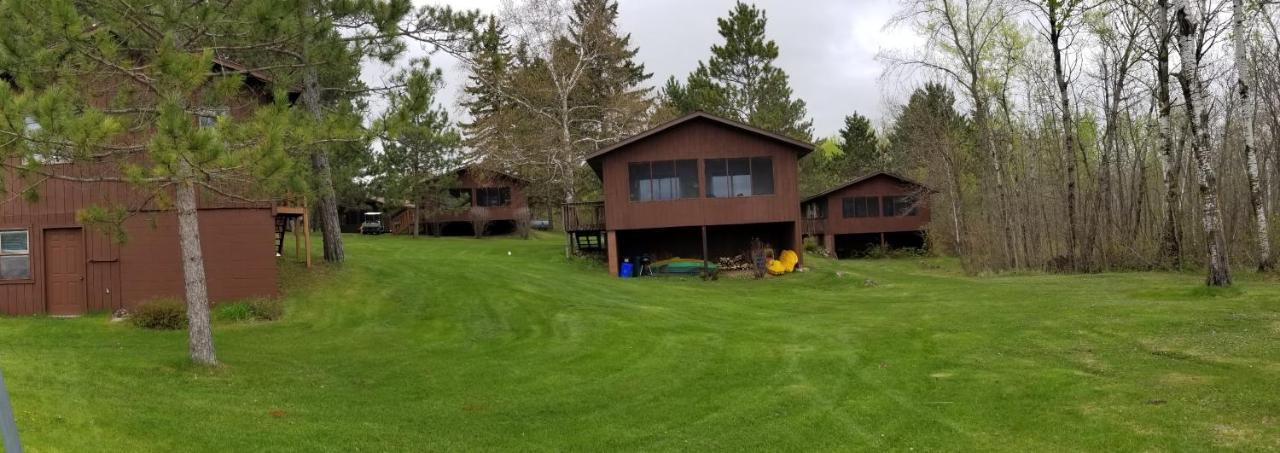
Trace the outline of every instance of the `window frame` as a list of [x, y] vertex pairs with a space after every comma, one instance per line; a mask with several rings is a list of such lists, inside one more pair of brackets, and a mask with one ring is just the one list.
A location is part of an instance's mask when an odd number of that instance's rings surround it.
[[[33, 282], [35, 278], [34, 259], [32, 250], [31, 233], [31, 229], [22, 227], [8, 228], [0, 227], [0, 237], [7, 233], [24, 233], [26, 241], [26, 250], [23, 252], [6, 252], [0, 246], [0, 261], [3, 261], [2, 257], [12, 257], [14, 256], [25, 257], [27, 261], [27, 275], [22, 278], [7, 278], [0, 277], [0, 284], [29, 283]], [[2, 244], [2, 238], [0, 238], [0, 244]]]
[[[473, 189], [472, 207], [499, 208], [512, 206], [511, 193], [510, 187], [481, 187]], [[497, 204], [490, 204], [490, 195], [495, 192], [497, 193]], [[484, 200], [482, 205], [481, 200]]]
[[[841, 198], [842, 210], [842, 218], [847, 219], [866, 219], [882, 217], [882, 206], [881, 197], [877, 196], [851, 196]], [[860, 208], [864, 211], [862, 215], [858, 214]], [[875, 203], [873, 207], [867, 203]], [[852, 204], [852, 209], [849, 208]]]
[[[729, 199], [776, 196], [776, 172], [772, 156], [761, 156], [709, 158], [702, 159], [704, 169], [703, 173], [706, 183], [705, 198], [720, 199]], [[757, 174], [764, 175], [764, 171], [757, 172], [758, 162], [768, 162], [768, 192], [757, 192], [757, 186], [762, 178], [757, 178]], [[727, 186], [727, 196], [716, 196], [714, 177], [723, 177]], [[734, 189], [739, 185], [734, 182], [735, 177], [747, 176], [745, 195], [733, 195], [741, 191]], [[731, 161], [746, 161], [746, 175], [740, 174], [741, 165], [735, 167], [739, 172], [732, 171]], [[718, 170], [718, 174], [713, 174], [713, 170]]]
[[914, 217], [919, 215], [918, 203], [909, 195], [886, 195], [882, 197], [881, 204], [882, 213], [884, 217]]
[[[628, 200], [633, 203], [665, 202], [700, 198], [702, 194], [702, 186], [699, 176], [698, 159], [666, 159], [649, 161], [633, 161], [627, 163], [628, 189]], [[654, 169], [656, 164], [669, 165], [670, 177], [659, 179], [654, 177]], [[648, 183], [648, 192], [645, 191], [642, 182]], [[647, 175], [647, 178], [635, 179], [640, 175]], [[667, 184], [668, 186], [661, 188], [655, 184]], [[659, 197], [663, 193], [667, 193], [670, 197]], [[642, 195], [649, 194], [647, 199]], [[636, 170], [645, 170], [640, 172]]]

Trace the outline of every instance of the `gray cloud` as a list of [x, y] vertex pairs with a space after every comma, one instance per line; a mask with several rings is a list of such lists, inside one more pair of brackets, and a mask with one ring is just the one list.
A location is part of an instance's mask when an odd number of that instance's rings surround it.
[[[885, 31], [884, 26], [899, 7], [895, 0], [757, 0], [755, 4], [766, 11], [769, 23], [767, 33], [781, 48], [777, 64], [789, 74], [794, 95], [806, 102], [818, 136], [833, 135], [841, 126], [845, 115], [856, 111], [874, 119], [882, 118], [885, 108], [878, 81], [883, 69], [874, 56], [884, 48], [899, 48], [915, 44], [917, 39], [904, 31]], [[632, 43], [640, 48], [638, 57], [654, 75], [651, 84], [659, 87], [670, 75], [682, 79], [710, 54], [710, 46], [720, 41], [715, 20], [727, 14], [734, 4], [734, 0], [621, 0], [619, 23], [621, 30], [632, 35]], [[462, 69], [451, 57], [437, 54], [432, 56], [433, 63], [445, 70], [447, 86], [441, 98], [457, 116], [461, 113], [456, 104], [458, 92], [465, 80]], [[501, 7], [498, 0], [448, 0], [443, 2], [458, 8], [477, 8], [492, 13]], [[388, 68], [368, 65], [365, 80], [377, 84]]]

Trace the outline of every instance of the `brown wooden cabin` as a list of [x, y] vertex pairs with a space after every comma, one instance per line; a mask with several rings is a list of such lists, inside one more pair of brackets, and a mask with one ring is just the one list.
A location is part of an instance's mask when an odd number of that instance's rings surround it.
[[[505, 173], [473, 166], [467, 166], [454, 171], [455, 182], [448, 190], [451, 197], [461, 200], [463, 206], [451, 209], [430, 209], [423, 212], [423, 219], [420, 223], [421, 234], [452, 235], [471, 235], [478, 236], [515, 233], [522, 223], [527, 223], [530, 219], [527, 191], [528, 183], [524, 179]], [[395, 234], [413, 234], [413, 217], [416, 207], [411, 205], [392, 214], [387, 227]]]
[[[184, 298], [184, 282], [177, 231], [177, 216], [171, 209], [161, 209], [143, 193], [121, 182], [84, 182], [45, 177], [21, 177], [13, 166], [21, 162], [9, 162], [3, 168], [3, 192], [0, 196], [0, 315], [44, 314], [66, 316], [128, 308], [156, 298]], [[233, 200], [199, 189], [198, 212], [209, 294], [214, 302], [255, 297], [274, 297], [278, 294], [277, 255], [283, 252], [286, 227], [296, 221], [305, 221], [306, 208], [286, 201], [251, 203]], [[77, 222], [77, 211], [94, 206], [121, 206], [137, 212], [122, 224], [127, 240], [121, 244], [101, 230]], [[242, 118], [251, 114], [257, 104], [271, 101], [271, 93], [261, 75], [248, 74], [243, 96], [220, 112]], [[93, 176], [119, 169], [115, 162], [48, 163], [43, 169], [50, 174]], [[119, 89], [125, 81], [103, 81], [104, 92]], [[31, 202], [21, 195], [33, 188], [40, 198]], [[146, 133], [134, 133], [137, 140], [147, 140]]]
[[886, 172], [878, 172], [858, 178], [816, 195], [804, 199], [801, 203], [804, 235], [819, 240], [831, 256], [846, 257], [858, 255], [875, 246], [890, 248], [922, 248], [924, 244], [924, 233], [931, 216], [928, 200], [931, 189], [915, 181]]
[[710, 260], [747, 253], [752, 238], [758, 238], [779, 252], [785, 249], [800, 251], [801, 239], [798, 184], [798, 160], [814, 148], [811, 144], [697, 111], [591, 154], [586, 160], [602, 182], [604, 202], [566, 204], [563, 221], [571, 248], [584, 249], [605, 249], [610, 272], [616, 275], [623, 259], [645, 256], [658, 260], [674, 257]]

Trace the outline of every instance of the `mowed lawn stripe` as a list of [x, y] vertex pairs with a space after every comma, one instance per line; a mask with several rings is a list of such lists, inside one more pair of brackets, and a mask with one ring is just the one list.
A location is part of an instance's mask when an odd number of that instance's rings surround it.
[[564, 259], [562, 237], [547, 235], [532, 240], [348, 236], [349, 263], [308, 273], [284, 264], [287, 316], [271, 323], [217, 323], [214, 334], [223, 367], [207, 371], [186, 365], [185, 333], [142, 331], [99, 315], [78, 319], [0, 318], [0, 363], [10, 384], [24, 442], [34, 451], [127, 450], [272, 451], [749, 450], [1135, 450], [1280, 449], [1280, 284], [1265, 277], [1245, 276], [1234, 291], [1202, 291], [1198, 273], [966, 276], [949, 259], [837, 260], [808, 257], [811, 271], [766, 280], [616, 279], [588, 260]]

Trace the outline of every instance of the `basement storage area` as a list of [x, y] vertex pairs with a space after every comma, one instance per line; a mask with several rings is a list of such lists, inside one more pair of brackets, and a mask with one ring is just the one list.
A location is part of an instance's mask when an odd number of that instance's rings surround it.
[[[652, 229], [616, 231], [616, 243], [619, 265], [623, 259], [638, 264], [645, 256], [654, 262], [676, 258], [701, 260], [703, 256], [702, 227], [674, 227]], [[757, 238], [766, 244], [766, 248], [773, 250], [776, 257], [784, 250], [798, 250], [794, 240], [794, 223], [761, 223], [763, 224], [715, 225], [706, 227], [706, 239], [707, 259], [714, 264], [721, 258], [739, 255], [749, 256], [751, 241]]]
[[834, 250], [837, 258], [855, 258], [867, 256], [873, 250], [879, 246], [890, 250], [913, 249], [923, 249], [925, 245], [924, 233], [920, 231], [906, 231], [904, 232], [866, 233], [858, 234], [848, 234], [834, 235]]

